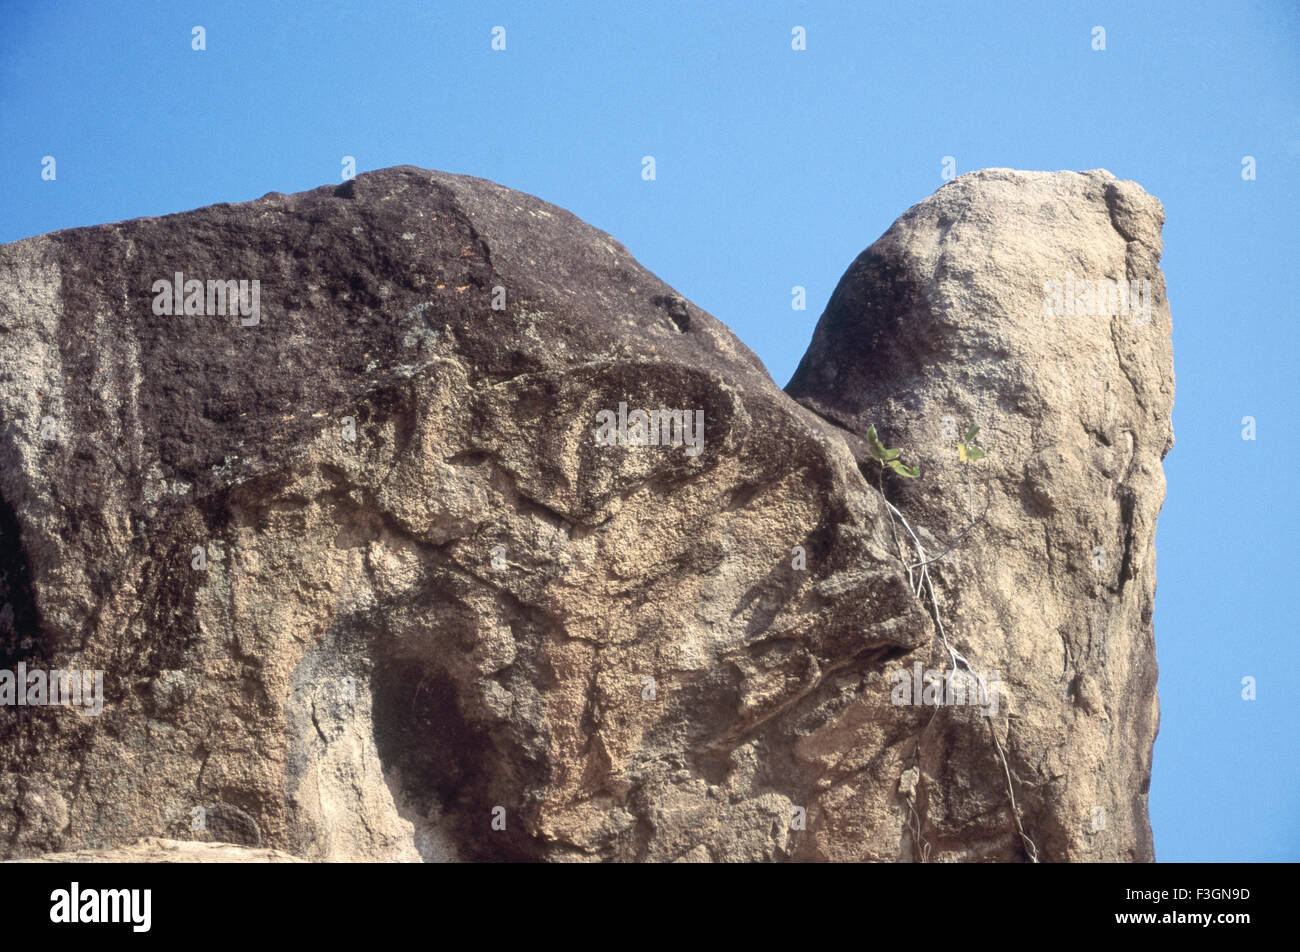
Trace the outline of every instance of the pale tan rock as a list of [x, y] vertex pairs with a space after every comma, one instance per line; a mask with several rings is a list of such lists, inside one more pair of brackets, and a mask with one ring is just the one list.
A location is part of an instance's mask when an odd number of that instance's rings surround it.
[[[916, 482], [893, 479], [887, 491], [912, 522], [933, 532], [931, 551], [939, 550], [969, 522], [965, 475], [946, 421], [961, 432], [977, 423], [990, 454], [972, 465], [976, 514], [988, 505], [987, 520], [934, 571], [950, 634], [977, 666], [1000, 671], [1008, 703], [995, 720], [1022, 791], [1018, 796], [1045, 859], [1151, 860], [1153, 856], [1147, 806], [1152, 750], [1158, 719], [1152, 615], [1155, 589], [1154, 528], [1165, 490], [1161, 461], [1173, 444], [1170, 416], [1174, 390], [1170, 315], [1159, 263], [1164, 209], [1138, 186], [1102, 171], [1045, 173], [990, 169], [961, 176], [909, 211], [848, 269], [819, 324], [812, 345], [787, 390], [802, 403], [860, 435], [874, 423], [888, 447], [902, 446], [923, 471]], [[1150, 282], [1149, 311], [1060, 314], [1044, 284], [1073, 275], [1076, 291], [1105, 280]], [[1004, 857], [1003, 849], [990, 839], [975, 847], [963, 844], [973, 801], [937, 790], [925, 815], [939, 858]], [[921, 756], [928, 764], [919, 794], [954, 782], [951, 753], [967, 744], [962, 731], [936, 724]]]

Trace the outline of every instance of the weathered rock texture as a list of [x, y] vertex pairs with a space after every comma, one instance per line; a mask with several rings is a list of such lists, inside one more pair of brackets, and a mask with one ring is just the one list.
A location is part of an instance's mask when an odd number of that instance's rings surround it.
[[[317, 860], [1024, 860], [991, 725], [1005, 751], [1025, 832], [1043, 860], [1151, 860], [1146, 792], [1156, 721], [1152, 549], [1173, 387], [1157, 201], [1107, 174], [983, 172], [961, 177], [910, 211], [845, 274], [787, 397], [731, 332], [640, 267], [616, 241], [556, 207], [482, 180], [398, 167], [311, 192], [42, 236], [0, 247], [0, 667], [103, 669], [103, 714], [36, 706], [0, 708], [0, 839], [8, 856], [117, 847], [142, 837], [231, 842]], [[884, 490], [936, 551], [968, 522], [966, 488], [941, 418], [980, 423], [991, 454], [974, 467], [975, 508], [988, 516], [934, 572], [947, 637], [1003, 685], [998, 713], [891, 704], [892, 672], [944, 663], [929, 607], [914, 595], [859, 435], [870, 422], [922, 464], [914, 486], [890, 475]], [[1150, 277], [1154, 318], [1044, 316], [1043, 283], [1070, 270], [1082, 279]], [[597, 445], [597, 413], [627, 408], [704, 410], [704, 447]], [[155, 280], [260, 280], [260, 318], [154, 315]]]
[[[943, 619], [977, 668], [999, 670], [1010, 730], [1010, 766], [1023, 785], [1026, 813], [1045, 858], [1153, 860], [1146, 801], [1158, 715], [1152, 617], [1155, 587], [1154, 534], [1165, 487], [1161, 461], [1172, 446], [1173, 377], [1170, 316], [1159, 262], [1164, 209], [1135, 183], [1117, 180], [1106, 171], [1038, 173], [994, 169], [962, 176], [913, 208], [854, 262], [841, 280], [787, 391], [803, 404], [858, 435], [875, 422], [886, 445], [908, 447], [926, 477], [887, 488], [912, 523], [934, 531], [933, 554], [987, 507], [986, 520], [936, 570]], [[962, 856], [986, 852], [970, 832], [981, 803], [963, 790], [978, 765], [951, 756], [964, 745], [964, 728], [938, 721], [922, 743], [922, 789], [936, 849]], [[951, 437], [979, 424], [992, 451], [971, 467], [969, 488]], [[1123, 282], [1136, 296], [1107, 313], [1099, 300], [1104, 281]]]
[[159, 838], [142, 838], [134, 843], [112, 849], [87, 849], [61, 853], [48, 853], [40, 856], [11, 860], [5, 862], [69, 863], [74, 864], [97, 863], [299, 863], [306, 862], [283, 851], [252, 848], [221, 842], [182, 841]]

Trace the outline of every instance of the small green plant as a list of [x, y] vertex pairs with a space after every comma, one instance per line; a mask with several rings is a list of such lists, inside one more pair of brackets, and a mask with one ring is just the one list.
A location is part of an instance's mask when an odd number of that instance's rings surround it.
[[919, 476], [919, 467], [908, 466], [899, 459], [902, 451], [898, 449], [886, 449], [878, 437], [874, 424], [868, 427], [866, 434], [869, 450], [873, 458], [881, 465], [882, 471], [886, 467], [890, 468], [895, 474], [908, 478], [915, 478]]
[[977, 437], [980, 428], [976, 425], [971, 425], [966, 432], [964, 440], [959, 445], [959, 456], [962, 462], [971, 462], [979, 460], [985, 456], [985, 448], [980, 446]]
[[[958, 446], [960, 460], [964, 463], [971, 463], [982, 459], [986, 454], [986, 448], [979, 445], [978, 440], [979, 426], [972, 424], [967, 430], [964, 440]], [[967, 468], [968, 502], [968, 518], [973, 520], [973, 485], [969, 468]]]

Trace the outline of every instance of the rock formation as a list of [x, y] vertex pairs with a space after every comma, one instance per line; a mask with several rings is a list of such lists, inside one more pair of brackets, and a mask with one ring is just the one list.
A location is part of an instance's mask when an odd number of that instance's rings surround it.
[[[306, 860], [909, 861], [1152, 860], [1146, 796], [1157, 716], [1152, 625], [1155, 520], [1164, 494], [1160, 462], [1172, 443], [1170, 318], [1158, 265], [1162, 208], [1137, 186], [1104, 173], [974, 172], [913, 207], [853, 264], [837, 288], [787, 396], [735, 335], [638, 265], [618, 242], [555, 206], [482, 180], [400, 166], [309, 192], [40, 236], [0, 247], [0, 666], [20, 695], [31, 672], [102, 672], [102, 711], [15, 700], [0, 708], [0, 840], [8, 857], [118, 848], [146, 836], [278, 850]], [[950, 663], [950, 649], [997, 680], [983, 704], [898, 704], [901, 680]], [[915, 480], [881, 474], [864, 438], [870, 424], [922, 472]], [[955, 438], [977, 423], [988, 456], [962, 468]], [[1149, 284], [1116, 311], [1114, 279]]]

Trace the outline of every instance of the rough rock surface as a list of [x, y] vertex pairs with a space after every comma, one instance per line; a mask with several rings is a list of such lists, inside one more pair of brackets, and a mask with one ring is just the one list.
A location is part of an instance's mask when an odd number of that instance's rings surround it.
[[85, 864], [90, 863], [301, 863], [306, 861], [279, 850], [251, 848], [228, 843], [174, 840], [154, 837], [141, 839], [129, 845], [110, 849], [89, 849], [60, 853], [49, 853], [38, 856], [6, 861], [15, 863], [24, 862]]
[[[1138, 187], [1105, 174], [986, 172], [963, 176], [911, 210], [845, 274], [787, 397], [731, 332], [640, 267], [616, 241], [556, 207], [485, 181], [401, 166], [310, 192], [41, 236], [0, 247], [0, 668], [103, 670], [104, 710], [96, 717], [52, 705], [0, 708], [0, 842], [9, 857], [115, 847], [146, 837], [233, 842], [315, 860], [1025, 860], [1151, 860], [1145, 798], [1156, 721], [1152, 549], [1172, 395], [1169, 320], [1158, 264], [1162, 210]], [[982, 424], [991, 454], [974, 466], [985, 519], [933, 573], [947, 635], [978, 667], [1001, 672], [999, 710], [894, 705], [891, 673], [944, 661], [930, 607], [917, 597], [860, 435], [869, 422], [923, 465], [914, 486], [889, 476], [884, 491], [935, 549], [964, 525], [965, 487], [940, 420]], [[1044, 317], [1043, 283], [1068, 269], [1085, 278], [1151, 277], [1153, 319]], [[154, 282], [179, 272], [200, 280], [260, 280], [260, 317], [154, 314]], [[597, 414], [620, 407], [704, 411], [703, 447], [599, 445]], [[1003, 747], [1025, 835], [1019, 835], [998, 746]], [[1095, 545], [1110, 553], [1106, 571], [1093, 570]]]
[[[787, 391], [803, 404], [858, 435], [875, 422], [886, 446], [905, 446], [926, 477], [887, 488], [912, 523], [935, 532], [927, 551], [939, 553], [976, 514], [987, 517], [934, 572], [944, 616], [977, 669], [998, 670], [1011, 728], [1010, 767], [1025, 787], [1024, 803], [1040, 846], [1059, 859], [1152, 860], [1147, 796], [1158, 713], [1153, 626], [1156, 520], [1166, 491], [1161, 462], [1172, 446], [1173, 375], [1170, 315], [1159, 265], [1164, 209], [1140, 187], [1103, 171], [1046, 173], [992, 169], [961, 176], [909, 211], [844, 274]], [[936, 844], [965, 839], [972, 801], [949, 802], [973, 764], [954, 764], [951, 754], [963, 738], [937, 725], [922, 747], [922, 762]], [[952, 437], [979, 425], [990, 453], [970, 467], [969, 487]], [[1102, 306], [1101, 281], [1125, 282], [1134, 296]]]

